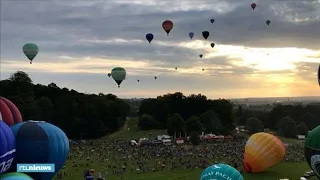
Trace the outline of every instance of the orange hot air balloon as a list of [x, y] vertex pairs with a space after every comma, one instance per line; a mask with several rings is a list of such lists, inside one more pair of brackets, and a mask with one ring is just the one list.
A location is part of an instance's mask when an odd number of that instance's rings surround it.
[[173, 22], [169, 20], [165, 20], [162, 24], [163, 29], [164, 29], [167, 34], [168, 37], [169, 35], [169, 34], [173, 27]]
[[260, 172], [264, 171], [270, 167], [275, 165], [284, 159], [284, 158], [286, 151], [285, 147], [281, 140], [274, 136], [268, 133], [260, 132], [262, 133], [257, 133], [252, 135], [248, 140], [245, 147], [244, 158], [244, 170], [249, 173], [254, 172]]

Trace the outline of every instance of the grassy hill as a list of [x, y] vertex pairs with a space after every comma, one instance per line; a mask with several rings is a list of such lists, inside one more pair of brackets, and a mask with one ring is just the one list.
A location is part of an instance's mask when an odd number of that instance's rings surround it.
[[[77, 153], [80, 155], [71, 159], [66, 163], [66, 167], [63, 171], [67, 172], [68, 176], [66, 179], [71, 180], [78, 180], [83, 178], [82, 173], [83, 169], [87, 168], [86, 165], [87, 161], [85, 156], [90, 156], [91, 159], [94, 160], [93, 163], [90, 163], [90, 168], [96, 169], [96, 172], [112, 172], [111, 168], [107, 168], [106, 164], [115, 161], [115, 157], [120, 155], [115, 153], [106, 152], [107, 160], [101, 162], [102, 156], [93, 152], [90, 152], [90, 146], [87, 145], [81, 148], [73, 149], [73, 151], [78, 151], [70, 153]], [[291, 180], [299, 179], [305, 172], [311, 170], [306, 162], [300, 163], [292, 163], [282, 162], [263, 173], [253, 174], [244, 174], [244, 180], [277, 180], [283, 178], [287, 178]], [[203, 169], [199, 169], [185, 170], [174, 170], [176, 171], [165, 170], [160, 172], [156, 172], [146, 173], [141, 174], [134, 171], [129, 172], [123, 175], [124, 180], [162, 180], [166, 179], [171, 180], [194, 180], [198, 179]], [[138, 118], [128, 118], [127, 122], [121, 130], [113, 134], [98, 140], [109, 140], [113, 138], [119, 138], [126, 139], [144, 137], [148, 137], [151, 132], [153, 136], [159, 135], [166, 134], [166, 130], [158, 130], [142, 131], [137, 128]], [[281, 138], [284, 142], [292, 144], [301, 143], [301, 141], [291, 139]], [[121, 179], [120, 176], [116, 176], [109, 173], [105, 175], [105, 178], [115, 180]], [[134, 162], [127, 160], [128, 164], [134, 166]], [[79, 165], [77, 168], [73, 167], [75, 163], [71, 161], [75, 161]], [[84, 154], [87, 153], [89, 154], [81, 156], [81, 154]], [[214, 162], [213, 158], [210, 162]], [[314, 178], [310, 180], [314, 180], [318, 178]], [[150, 163], [156, 163], [155, 161]]]

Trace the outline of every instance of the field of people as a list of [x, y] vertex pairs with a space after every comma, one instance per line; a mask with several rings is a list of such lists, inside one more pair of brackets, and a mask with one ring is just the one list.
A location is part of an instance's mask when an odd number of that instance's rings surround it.
[[[74, 180], [78, 180], [83, 178], [83, 171], [86, 169], [94, 169], [96, 174], [101, 173], [105, 179], [119, 179], [142, 180], [161, 180], [165, 179], [176, 180], [182, 179], [187, 180], [192, 180], [199, 179], [202, 170], [209, 165], [218, 162], [231, 163], [234, 159], [239, 165], [240, 169], [242, 165], [242, 159], [245, 142], [240, 140], [233, 142], [202, 144], [196, 147], [191, 145], [171, 146], [133, 147], [128, 142], [133, 138], [153, 137], [167, 133], [163, 130], [158, 130], [142, 131], [137, 128], [137, 118], [129, 118], [121, 130], [113, 134], [97, 140], [88, 140], [84, 142], [72, 143], [69, 158], [65, 166], [61, 172], [65, 174], [63, 179]], [[287, 150], [285, 161], [269, 169], [265, 173], [250, 174], [244, 173], [245, 180], [267, 180], [287, 178], [290, 179], [299, 179], [306, 172], [311, 170], [305, 160], [303, 152], [303, 143], [297, 140], [281, 138], [284, 143], [290, 144]], [[310, 178], [312, 180], [317, 178]]]

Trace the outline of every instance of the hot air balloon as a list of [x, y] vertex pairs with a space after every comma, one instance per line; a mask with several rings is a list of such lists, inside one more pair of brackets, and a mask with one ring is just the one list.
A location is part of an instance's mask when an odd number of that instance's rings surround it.
[[310, 132], [309, 132], [307, 137], [305, 141], [304, 149], [305, 153], [305, 157], [307, 161], [307, 162], [319, 179], [320, 177], [320, 140], [319, 142], [320, 134], [320, 126], [319, 126], [315, 128]]
[[193, 31], [192, 33], [191, 31], [189, 34], [190, 39], [193, 39], [194, 35]]
[[200, 180], [239, 180], [244, 180], [244, 179], [238, 170], [228, 165], [224, 164], [215, 164], [208, 167], [201, 173]]
[[0, 120], [2, 120], [9, 126], [11, 126], [18, 123], [22, 122], [22, 117], [18, 108], [9, 100], [3, 97], [0, 97]]
[[37, 45], [33, 43], [28, 43], [24, 45], [22, 49], [23, 49], [23, 52], [27, 57], [30, 61], [30, 63], [31, 65], [34, 58], [35, 58], [39, 51], [39, 49]]
[[175, 70], [177, 70], [177, 67], [175, 67]]
[[244, 158], [244, 167], [245, 171], [250, 173], [253, 172], [260, 172], [264, 171], [270, 167], [275, 165], [281, 161], [282, 161], [286, 152], [285, 147], [281, 140], [274, 136], [270, 134], [262, 132], [254, 134], [248, 139], [248, 140], [245, 147]]
[[139, 80], [138, 78], [137, 82], [141, 81]]
[[23, 173], [16, 172], [12, 172], [10, 173], [4, 174], [0, 176], [0, 179], [3, 180], [34, 180], [34, 179], [27, 175]]
[[14, 135], [9, 126], [4, 122], [0, 120], [0, 174], [2, 174], [6, 172], [10, 167], [14, 159], [15, 154], [16, 150], [15, 139]]
[[118, 85], [119, 88], [121, 86], [119, 85], [123, 82], [122, 81], [126, 79], [126, 72], [124, 68], [120, 67], [114, 67], [116, 68], [112, 69], [111, 75], [114, 80]]
[[154, 79], [157, 79], [157, 76], [155, 76]]
[[204, 69], [201, 70], [204, 71]]
[[210, 21], [212, 24], [216, 21], [214, 19], [210, 19]]
[[256, 3], [252, 3], [251, 6], [252, 9], [254, 10], [256, 7]]
[[271, 21], [269, 20], [267, 20], [266, 23], [268, 26], [270, 25]]
[[55, 172], [39, 173], [25, 173], [37, 180], [46, 180], [53, 179], [54, 175], [63, 167], [68, 155], [69, 151], [69, 141], [65, 133], [61, 129], [56, 126], [46, 122], [42, 121], [26, 121], [15, 125], [11, 127], [11, 129], [16, 139], [16, 153], [14, 161], [11, 171], [16, 171], [16, 164], [20, 163], [22, 164], [27, 163], [38, 164], [42, 163], [47, 164], [55, 164]]
[[168, 37], [169, 35], [169, 34], [173, 27], [173, 22], [169, 20], [165, 20], [162, 24], [163, 29], [164, 29], [167, 34]]
[[202, 58], [203, 56], [204, 55], [200, 54], [199, 57]]
[[108, 73], [108, 77], [111, 77], [111, 73]]
[[211, 43], [210, 47], [211, 46], [213, 49], [215, 45], [215, 44], [216, 43]]
[[319, 63], [318, 72], [318, 83], [320, 87], [320, 65]]
[[146, 38], [149, 43], [150, 44], [154, 37], [154, 35], [150, 33], [148, 33], [147, 35], [146, 33]]
[[203, 36], [206, 41], [210, 35], [211, 34], [207, 31], [203, 31], [202, 33], [202, 37]]

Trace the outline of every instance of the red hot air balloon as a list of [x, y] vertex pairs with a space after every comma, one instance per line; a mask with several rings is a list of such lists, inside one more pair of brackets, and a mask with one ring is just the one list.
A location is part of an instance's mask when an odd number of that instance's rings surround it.
[[168, 37], [169, 35], [169, 34], [173, 27], [173, 22], [169, 20], [165, 20], [162, 24], [163, 29], [164, 29], [167, 34]]
[[9, 100], [3, 97], [0, 97], [0, 120], [4, 121], [8, 126], [11, 126], [18, 123], [22, 122], [22, 117], [18, 108]]
[[252, 3], [251, 6], [252, 9], [254, 10], [256, 7], [256, 3]]

